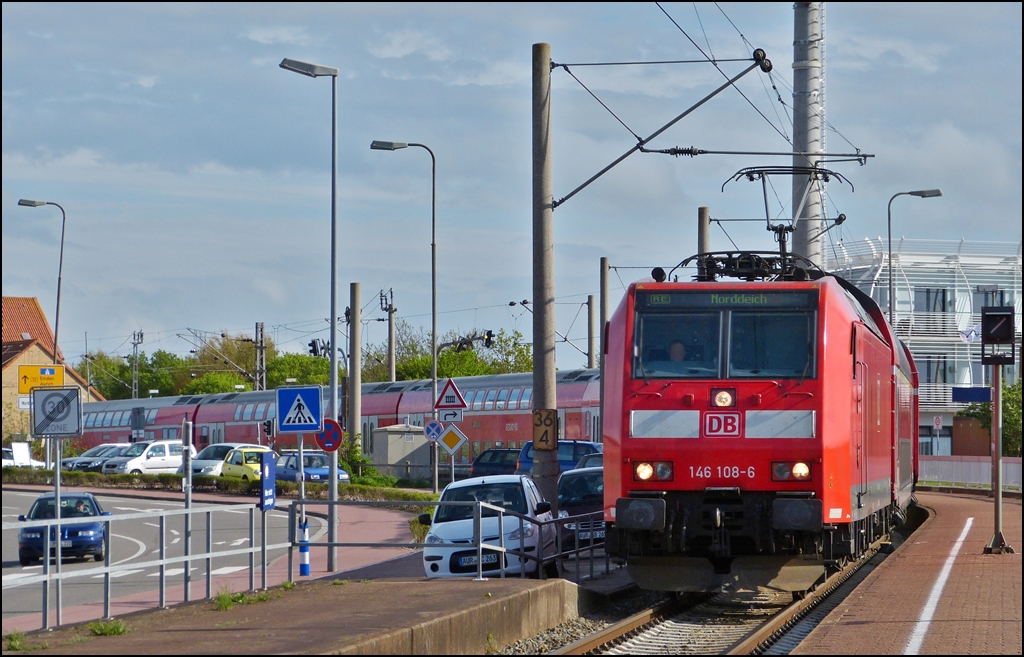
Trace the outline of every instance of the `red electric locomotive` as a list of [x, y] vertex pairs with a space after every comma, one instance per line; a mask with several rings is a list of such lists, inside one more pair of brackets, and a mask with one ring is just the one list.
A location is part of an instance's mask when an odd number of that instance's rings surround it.
[[607, 326], [604, 439], [605, 445], [605, 508], [609, 551], [624, 562], [641, 588], [671, 591], [706, 591], [726, 584], [737, 589], [764, 588], [804, 592], [833, 568], [859, 556], [904, 516], [916, 477], [917, 431], [917, 373], [911, 357], [871, 298], [839, 277], [796, 265], [798, 258], [745, 253], [702, 255], [697, 282], [666, 282], [665, 271], [656, 268], [653, 281], [633, 283]]

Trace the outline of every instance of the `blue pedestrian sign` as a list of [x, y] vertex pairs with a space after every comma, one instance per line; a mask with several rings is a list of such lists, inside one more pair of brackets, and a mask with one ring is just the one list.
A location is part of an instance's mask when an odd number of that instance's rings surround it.
[[436, 420], [430, 418], [424, 425], [424, 433], [428, 441], [435, 442], [439, 439], [444, 429], [444, 425]]
[[293, 433], [320, 432], [323, 427], [323, 411], [321, 399], [321, 390], [319, 386], [309, 387], [286, 387], [277, 389], [277, 417], [278, 433]]
[[275, 509], [276, 499], [276, 461], [274, 452], [270, 451], [261, 453], [261, 486], [262, 490], [260, 498], [259, 508], [265, 512]]

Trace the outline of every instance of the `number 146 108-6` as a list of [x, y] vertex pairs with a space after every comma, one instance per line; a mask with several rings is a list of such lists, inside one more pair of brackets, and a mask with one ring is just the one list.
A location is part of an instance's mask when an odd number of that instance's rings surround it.
[[752, 479], [755, 477], [755, 470], [754, 466], [743, 467], [734, 465], [716, 466], [705, 465], [703, 466], [695, 466], [691, 465], [689, 468], [691, 478], [698, 478], [709, 479], [713, 477], [729, 479], [737, 479], [745, 477]]

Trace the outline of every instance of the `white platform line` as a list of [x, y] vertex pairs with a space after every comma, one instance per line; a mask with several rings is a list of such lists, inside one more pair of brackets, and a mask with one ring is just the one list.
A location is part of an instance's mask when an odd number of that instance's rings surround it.
[[954, 562], [973, 523], [973, 517], [969, 517], [962, 531], [950, 552], [938, 577], [933, 586], [927, 601], [915, 626], [909, 641], [903, 653], [905, 655], [918, 655], [933, 618], [939, 600], [952, 568]]

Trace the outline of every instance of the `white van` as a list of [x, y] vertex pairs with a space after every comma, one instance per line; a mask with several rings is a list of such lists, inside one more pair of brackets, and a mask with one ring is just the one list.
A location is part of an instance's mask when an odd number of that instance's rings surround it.
[[[121, 456], [108, 460], [103, 466], [103, 474], [145, 474], [174, 473], [182, 466], [183, 458], [183, 448], [181, 440], [158, 440], [160, 441], [135, 443]], [[195, 447], [190, 446], [192, 457], [196, 455]]]

